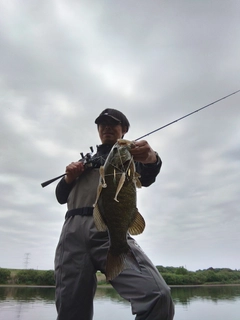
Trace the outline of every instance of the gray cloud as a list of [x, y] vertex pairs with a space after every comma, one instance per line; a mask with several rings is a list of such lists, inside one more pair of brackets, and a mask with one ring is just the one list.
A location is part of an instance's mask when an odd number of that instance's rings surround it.
[[[239, 61], [240, 51], [239, 4], [238, 0], [194, 2], [185, 0], [168, 2], [162, 1], [61, 1], [26, 2], [20, 5], [17, 1], [0, 3], [0, 46], [1, 148], [0, 158], [2, 171], [0, 178], [1, 201], [0, 226], [0, 242], [2, 246], [2, 257], [0, 267], [20, 268], [24, 266], [24, 254], [30, 253], [29, 267], [43, 269], [53, 269], [53, 257], [67, 206], [60, 206], [55, 199], [54, 190], [56, 183], [42, 190], [40, 183], [64, 172], [67, 164], [80, 158], [80, 152], [89, 152], [89, 147], [100, 143], [94, 121], [103, 108], [112, 107], [122, 110], [128, 117], [132, 127], [126, 138], [135, 139], [178, 118], [239, 89]], [[240, 117], [239, 106], [239, 93], [145, 138], [162, 157], [163, 166], [155, 184], [138, 191], [138, 206], [147, 223], [146, 231], [136, 239], [155, 264], [180, 266], [185, 265], [192, 270], [211, 267], [223, 267], [238, 268], [239, 236], [239, 161], [240, 157], [239, 138]]]

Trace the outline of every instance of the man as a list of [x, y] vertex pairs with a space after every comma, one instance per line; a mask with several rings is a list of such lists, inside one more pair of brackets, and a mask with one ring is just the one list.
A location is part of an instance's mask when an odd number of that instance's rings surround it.
[[[60, 204], [67, 203], [68, 207], [65, 221], [56, 251], [55, 264], [56, 294], [56, 304], [58, 315], [58, 320], [91, 320], [93, 316], [93, 300], [97, 284], [96, 277], [96, 271], [105, 272], [106, 257], [109, 246], [108, 232], [97, 232], [93, 219], [93, 205], [95, 201], [99, 179], [99, 168], [104, 162], [114, 144], [127, 133], [130, 125], [125, 115], [116, 109], [105, 109], [95, 121], [98, 127], [99, 136], [102, 143], [93, 157], [93, 166], [86, 169], [82, 162], [73, 162], [66, 167], [66, 175], [59, 183], [56, 188], [56, 197]], [[128, 243], [139, 264], [141, 272], [133, 269], [124, 269], [117, 277], [110, 281], [111, 284], [122, 297], [130, 301], [132, 308], [132, 313], [136, 315], [136, 320], [172, 320], [174, 315], [174, 307], [170, 294], [170, 290], [156, 268], [137, 244], [135, 240], [128, 235]], [[130, 150], [136, 165], [136, 170], [141, 176], [140, 180], [143, 186], [148, 186], [153, 183], [161, 167], [161, 159], [145, 140], [135, 142], [135, 147]]]

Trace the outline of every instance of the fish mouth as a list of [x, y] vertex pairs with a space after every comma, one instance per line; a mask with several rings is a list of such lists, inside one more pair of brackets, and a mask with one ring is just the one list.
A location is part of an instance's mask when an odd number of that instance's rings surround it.
[[119, 139], [117, 140], [117, 144], [120, 148], [122, 147], [126, 147], [128, 150], [134, 148], [135, 146], [135, 142], [133, 141], [128, 140], [124, 139]]

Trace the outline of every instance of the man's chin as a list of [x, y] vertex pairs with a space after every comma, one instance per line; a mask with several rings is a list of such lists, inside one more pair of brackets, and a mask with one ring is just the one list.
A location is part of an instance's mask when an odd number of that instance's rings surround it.
[[109, 144], [114, 145], [116, 143], [116, 139], [115, 139], [112, 137], [105, 137], [102, 141], [103, 144]]

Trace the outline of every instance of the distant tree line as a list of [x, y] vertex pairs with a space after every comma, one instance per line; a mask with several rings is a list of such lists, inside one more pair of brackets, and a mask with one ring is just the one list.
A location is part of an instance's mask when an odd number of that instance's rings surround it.
[[240, 284], [240, 270], [234, 270], [227, 268], [211, 268], [202, 270], [198, 270], [194, 272], [193, 271], [189, 271], [185, 268], [183, 266], [179, 267], [169, 267], [157, 266], [157, 268], [165, 280], [168, 285], [192, 285], [215, 284]]
[[0, 284], [9, 284], [14, 283], [12, 284], [27, 285], [51, 285], [49, 286], [55, 285], [54, 275], [54, 271], [52, 270], [46, 270], [48, 271], [31, 269], [23, 270], [14, 270], [14, 272], [9, 269], [1, 269], [0, 267]]
[[[194, 272], [188, 270], [182, 266], [180, 267], [169, 267], [157, 266], [157, 268], [165, 280], [168, 285], [192, 285], [215, 284], [240, 284], [240, 270], [234, 270], [226, 268], [211, 268], [203, 270], [198, 270]], [[0, 268], [0, 284], [8, 284], [31, 285], [48, 285], [53, 286], [55, 285], [54, 276], [54, 270], [49, 270], [47, 271], [30, 269], [24, 270], [14, 270]], [[102, 277], [98, 277], [98, 284], [102, 285], [106, 284]]]

